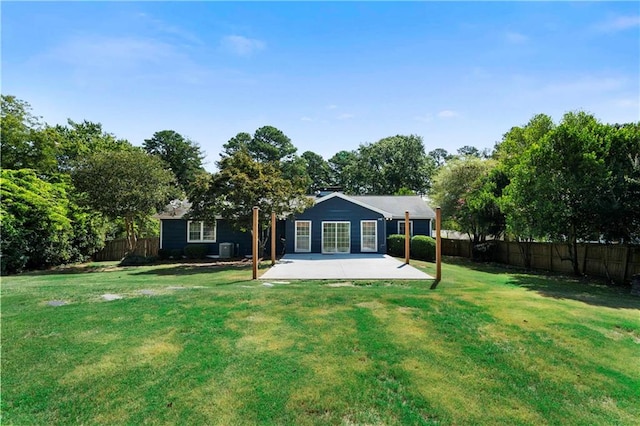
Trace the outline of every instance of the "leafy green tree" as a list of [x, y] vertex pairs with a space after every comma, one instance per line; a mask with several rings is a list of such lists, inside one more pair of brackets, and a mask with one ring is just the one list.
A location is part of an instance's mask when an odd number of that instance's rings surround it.
[[78, 163], [72, 174], [74, 183], [77, 189], [84, 194], [83, 202], [87, 205], [111, 219], [123, 218], [125, 223], [129, 254], [135, 250], [137, 242], [136, 223], [160, 209], [175, 195], [174, 177], [171, 171], [165, 169], [165, 163], [158, 157], [149, 155], [139, 149], [127, 151], [112, 151], [98, 152], [87, 157]]
[[475, 244], [485, 241], [487, 235], [499, 235], [503, 226], [504, 220], [501, 216], [497, 201], [499, 190], [499, 176], [492, 174], [496, 164], [493, 160], [485, 160], [472, 156], [466, 156], [450, 160], [436, 172], [430, 194], [430, 198], [441, 207], [444, 222], [446, 226], [468, 234]]
[[[549, 115], [537, 114], [523, 127], [514, 126], [504, 135], [500, 143], [496, 144], [493, 157], [499, 161], [498, 169], [505, 177], [506, 181], [504, 187], [508, 186], [517, 170], [522, 171], [520, 164], [526, 152], [534, 146], [541, 144], [544, 138], [556, 127]], [[534, 229], [538, 219], [535, 212], [526, 196], [535, 194], [521, 194], [517, 200], [513, 198], [510, 191], [502, 192], [498, 201], [502, 212], [505, 214], [506, 226], [506, 233], [517, 242], [526, 268], [530, 268], [531, 262], [531, 243], [536, 233]], [[530, 177], [535, 180], [535, 175]]]
[[452, 158], [453, 156], [449, 154], [447, 150], [442, 148], [436, 148], [428, 153], [428, 156], [432, 158], [434, 162], [436, 167], [440, 167], [445, 164], [445, 162]]
[[1, 95], [0, 133], [0, 147], [1, 153], [0, 164], [3, 169], [33, 169], [43, 176], [56, 172], [56, 160], [55, 156], [56, 148], [55, 141], [48, 137], [40, 118], [33, 115], [31, 111], [31, 106], [26, 102], [9, 95]]
[[300, 156], [305, 162], [306, 172], [309, 177], [310, 183], [308, 186], [307, 193], [312, 194], [318, 190], [326, 187], [331, 186], [331, 170], [326, 160], [320, 155], [311, 151], [306, 151]]
[[253, 136], [244, 132], [239, 133], [224, 145], [222, 156], [230, 156], [245, 148], [251, 158], [256, 161], [264, 163], [269, 162], [280, 162], [285, 163], [293, 160], [297, 150], [289, 138], [280, 130], [272, 126], [263, 126], [255, 131]]
[[535, 144], [537, 144], [550, 132], [555, 128], [555, 125], [550, 117], [544, 114], [537, 114], [523, 127], [514, 126], [504, 135], [500, 143], [496, 144], [494, 151], [494, 158], [501, 162], [505, 167], [506, 174], [509, 174], [509, 170], [518, 164], [521, 154]]
[[598, 231], [603, 239], [608, 242], [631, 242], [640, 240], [640, 123], [629, 123], [621, 125], [600, 125], [598, 135], [598, 139], [602, 145], [603, 156], [602, 160], [607, 171], [605, 181], [602, 186], [603, 190], [599, 195], [598, 202], [595, 206], [598, 217]]
[[214, 221], [218, 214], [228, 220], [233, 228], [242, 231], [252, 230], [253, 207], [257, 205], [260, 209], [259, 216], [260, 230], [259, 241], [263, 250], [267, 240], [272, 211], [280, 217], [302, 211], [312, 203], [302, 189], [295, 186], [292, 181], [284, 177], [282, 171], [276, 162], [261, 162], [254, 160], [246, 149], [240, 149], [232, 155], [223, 157], [218, 164], [219, 172], [208, 176], [202, 175], [188, 196], [192, 205], [190, 217], [200, 220]]
[[355, 189], [355, 172], [357, 159], [357, 155], [355, 151], [350, 151], [342, 150], [337, 153], [328, 160], [328, 164], [331, 171], [331, 176], [330, 181], [332, 186], [336, 186], [340, 188], [345, 192], [350, 193], [357, 193]]
[[435, 169], [435, 163], [433, 159], [425, 154], [422, 138], [415, 135], [406, 136], [397, 135], [382, 139], [376, 143], [361, 145], [358, 150], [354, 174], [356, 185], [350, 189], [355, 193], [364, 194], [394, 194], [402, 188], [406, 188], [420, 194], [426, 193], [430, 186], [430, 179]]
[[172, 130], [165, 130], [154, 133], [151, 139], [145, 139], [143, 146], [147, 153], [158, 156], [168, 164], [175, 177], [176, 181], [181, 189], [186, 193], [189, 189], [191, 184], [195, 181], [196, 175], [204, 171], [202, 163], [204, 156], [198, 144], [184, 137], [178, 133]]
[[0, 181], [0, 190], [2, 201], [0, 208], [0, 220], [2, 227], [1, 249], [2, 255], [2, 274], [13, 273], [28, 269], [42, 268], [67, 262], [73, 259], [72, 246], [73, 230], [71, 221], [68, 216], [69, 203], [64, 185], [46, 182], [38, 177], [33, 169], [14, 170], [2, 169]]
[[114, 135], [103, 130], [102, 124], [88, 121], [78, 122], [69, 119], [67, 126], [58, 125], [49, 129], [50, 137], [56, 138], [58, 142], [57, 155], [58, 170], [63, 173], [71, 173], [74, 167], [76, 162], [81, 161], [86, 157], [99, 152], [131, 151], [135, 148], [126, 140], [122, 139], [117, 139]]
[[534, 237], [566, 242], [569, 253], [569, 260], [576, 275], [580, 274], [577, 246], [578, 240], [591, 240], [599, 238], [599, 220], [598, 207], [602, 194], [608, 190], [607, 185], [609, 174], [605, 159], [606, 155], [601, 135], [604, 128], [593, 116], [582, 112], [565, 114], [561, 123], [523, 153], [518, 164], [514, 167], [513, 176], [505, 192], [510, 201], [507, 216], [509, 222], [518, 224], [518, 220], [522, 220], [524, 224], [521, 229], [528, 229]]

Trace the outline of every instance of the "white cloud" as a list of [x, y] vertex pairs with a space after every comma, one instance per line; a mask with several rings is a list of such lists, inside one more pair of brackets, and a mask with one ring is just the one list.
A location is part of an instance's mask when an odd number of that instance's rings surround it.
[[354, 118], [354, 114], [344, 113], [338, 116], [337, 119], [342, 120], [346, 120]]
[[253, 39], [236, 35], [230, 35], [222, 38], [221, 45], [226, 50], [239, 56], [249, 56], [258, 51], [263, 50], [266, 46], [265, 42], [257, 39]]
[[444, 119], [453, 118], [459, 116], [459, 115], [456, 111], [450, 110], [443, 110], [437, 113], [438, 118]]
[[139, 79], [159, 78], [188, 83], [198, 83], [206, 76], [207, 71], [198, 65], [182, 50], [171, 44], [149, 38], [123, 37], [90, 37], [84, 36], [68, 40], [46, 52], [31, 59], [30, 65], [45, 69], [58, 69], [61, 63], [64, 67], [60, 71], [72, 78], [77, 85], [84, 86], [95, 84], [102, 86], [116, 86], [125, 81], [132, 82]]
[[529, 37], [523, 34], [516, 32], [511, 32], [511, 31], [506, 33], [505, 37], [508, 42], [514, 44], [520, 44], [528, 41]]
[[338, 107], [337, 105], [333, 104], [329, 105], [327, 105], [326, 109], [330, 110], [337, 109]]
[[635, 16], [619, 16], [600, 23], [595, 26], [596, 29], [602, 32], [614, 32], [626, 30], [631, 28], [640, 27], [640, 14]]
[[313, 121], [313, 119], [309, 117], [305, 116], [304, 116], [300, 118], [301, 121], [305, 121], [308, 122]]

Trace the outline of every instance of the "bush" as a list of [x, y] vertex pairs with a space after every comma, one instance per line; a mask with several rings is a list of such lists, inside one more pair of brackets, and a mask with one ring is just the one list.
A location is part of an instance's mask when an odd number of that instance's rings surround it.
[[494, 261], [497, 247], [493, 241], [486, 241], [488, 242], [481, 243], [474, 245], [472, 250], [473, 254], [473, 260], [485, 262], [490, 262]]
[[155, 262], [157, 258], [153, 256], [129, 255], [122, 259], [118, 266], [136, 266], [147, 265], [151, 264]]
[[405, 236], [398, 234], [388, 235], [387, 242], [387, 250], [389, 255], [397, 257], [401, 257], [404, 256]]
[[429, 261], [435, 261], [436, 241], [431, 237], [423, 235], [417, 235], [411, 238], [411, 257], [417, 259]]
[[185, 247], [184, 252], [188, 259], [202, 259], [206, 256], [208, 249], [206, 245], [189, 245]]
[[175, 259], [182, 259], [183, 255], [183, 250], [181, 249], [172, 249], [170, 252], [170, 258]]
[[166, 260], [170, 259], [171, 255], [171, 251], [167, 249], [159, 249], [158, 252], [158, 258], [161, 260]]

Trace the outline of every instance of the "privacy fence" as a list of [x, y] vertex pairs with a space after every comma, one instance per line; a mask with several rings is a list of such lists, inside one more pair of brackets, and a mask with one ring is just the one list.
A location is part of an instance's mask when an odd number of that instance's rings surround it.
[[[108, 242], [103, 249], [94, 255], [93, 257], [95, 261], [106, 261], [121, 260], [125, 255], [127, 251], [127, 239], [117, 239]], [[137, 247], [134, 254], [145, 256], [155, 256], [158, 254], [159, 246], [159, 237], [154, 237], [152, 238], [138, 238]]]
[[[578, 256], [580, 268], [586, 275], [602, 277], [618, 283], [625, 283], [630, 281], [632, 276], [640, 273], [640, 246], [594, 244], [592, 243], [578, 244]], [[569, 251], [566, 244], [556, 243], [525, 243], [498, 241], [492, 241], [493, 246], [490, 251], [491, 260], [497, 262], [520, 267], [525, 267], [525, 255], [527, 249], [531, 268], [569, 274], [574, 272], [569, 257]], [[472, 257], [472, 242], [468, 240], [448, 239], [442, 238], [442, 253], [449, 256]]]

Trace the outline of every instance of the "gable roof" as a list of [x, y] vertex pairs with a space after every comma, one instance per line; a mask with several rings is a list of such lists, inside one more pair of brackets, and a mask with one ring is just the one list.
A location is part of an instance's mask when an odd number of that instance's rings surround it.
[[435, 219], [435, 213], [420, 196], [395, 196], [391, 195], [385, 196], [348, 196], [341, 193], [336, 192], [317, 199], [316, 204], [320, 203], [329, 199], [336, 197], [340, 198], [381, 214], [388, 219], [404, 219], [405, 211], [408, 211], [411, 219]]
[[410, 219], [435, 219], [435, 213], [420, 196], [351, 196], [351, 198], [358, 201], [375, 207], [387, 211], [391, 213], [393, 219], [404, 219], [405, 215], [405, 211], [409, 211]]
[[344, 194], [338, 192], [334, 192], [330, 194], [317, 199], [316, 200], [316, 205], [333, 198], [340, 198], [344, 200], [381, 214], [388, 219], [392, 219], [393, 214], [389, 212], [372, 205], [363, 202], [355, 199], [355, 197], [348, 196]]
[[[338, 192], [334, 192], [319, 198], [315, 198], [315, 205], [334, 198], [339, 198], [383, 215], [387, 219], [404, 219], [405, 211], [408, 211], [411, 219], [435, 219], [435, 213], [420, 196], [349, 196]], [[182, 219], [189, 211], [192, 204], [186, 200], [174, 200], [161, 212], [153, 216], [158, 219]]]

